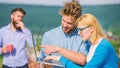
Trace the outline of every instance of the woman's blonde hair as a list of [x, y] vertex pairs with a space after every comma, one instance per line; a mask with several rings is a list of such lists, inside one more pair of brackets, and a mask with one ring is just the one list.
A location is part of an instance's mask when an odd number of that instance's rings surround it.
[[103, 31], [98, 21], [95, 16], [94, 16], [91, 14], [85, 14], [83, 15], [77, 19], [75, 24], [76, 24], [77, 27], [78, 23], [82, 23], [81, 24], [86, 26], [90, 26], [94, 27], [94, 30], [91, 35], [90, 40], [93, 44], [96, 44], [99, 39], [103, 37], [104, 39], [106, 36]]

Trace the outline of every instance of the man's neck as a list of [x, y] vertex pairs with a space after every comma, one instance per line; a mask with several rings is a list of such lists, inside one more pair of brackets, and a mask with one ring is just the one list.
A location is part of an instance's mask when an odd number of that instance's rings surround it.
[[13, 25], [11, 21], [10, 26], [11, 29], [14, 33], [16, 30], [16, 29]]

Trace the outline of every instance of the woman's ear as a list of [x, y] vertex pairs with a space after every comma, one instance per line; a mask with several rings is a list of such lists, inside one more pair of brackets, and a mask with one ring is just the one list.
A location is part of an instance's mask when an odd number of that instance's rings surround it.
[[92, 26], [90, 26], [90, 32], [92, 33], [94, 31], [94, 27]]

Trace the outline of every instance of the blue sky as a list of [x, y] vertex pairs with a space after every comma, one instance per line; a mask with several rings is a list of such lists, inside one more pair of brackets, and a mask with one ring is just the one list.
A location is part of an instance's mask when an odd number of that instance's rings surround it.
[[[13, 3], [18, 4], [27, 4], [40, 5], [63, 5], [65, 1], [66, 2], [70, 0], [0, 0], [0, 3], [8, 3], [15, 4]], [[120, 0], [79, 0], [79, 2], [83, 5], [96, 5], [109, 4], [120, 4]]]

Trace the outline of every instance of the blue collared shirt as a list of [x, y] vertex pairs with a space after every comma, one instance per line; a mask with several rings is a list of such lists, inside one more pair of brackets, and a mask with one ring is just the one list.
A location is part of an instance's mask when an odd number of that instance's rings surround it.
[[25, 28], [24, 30], [17, 30], [14, 32], [11, 30], [10, 25], [10, 24], [0, 29], [0, 54], [2, 54], [1, 52], [1, 48], [4, 46], [8, 45], [9, 44], [13, 44], [13, 46], [14, 48], [12, 53], [9, 53], [3, 54], [3, 60], [3, 64], [11, 67], [15, 67], [22, 66], [28, 63], [28, 61], [26, 51], [26, 44], [27, 44], [31, 47], [33, 47], [32, 36], [32, 35], [29, 29]]
[[[71, 50], [76, 52], [80, 52], [86, 55], [87, 55], [88, 51], [86, 49], [86, 45], [83, 43], [81, 38], [78, 34], [78, 30], [76, 28], [75, 31], [70, 34], [64, 33], [62, 29], [62, 26], [60, 26], [47, 32], [45, 32], [45, 33], [42, 40], [42, 45], [51, 45], [58, 46]], [[41, 51], [40, 55], [41, 53], [40, 57], [43, 58], [45, 57], [45, 55], [43, 51], [43, 49], [41, 49]], [[56, 55], [60, 56], [61, 55], [57, 53], [54, 55]]]

